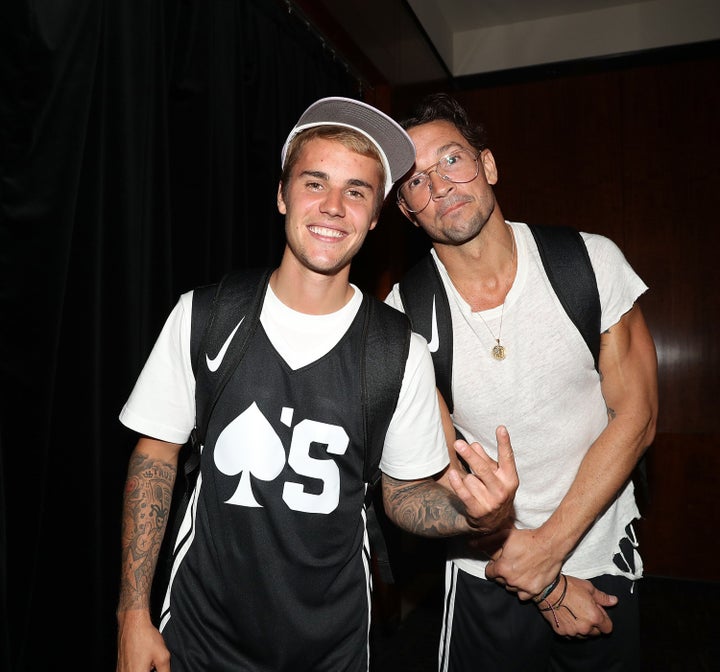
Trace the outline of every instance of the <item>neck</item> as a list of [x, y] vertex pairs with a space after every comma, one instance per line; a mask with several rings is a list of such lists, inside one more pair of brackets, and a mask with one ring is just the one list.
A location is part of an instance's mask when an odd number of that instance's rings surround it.
[[352, 298], [354, 291], [349, 282], [349, 265], [335, 275], [327, 275], [313, 271], [297, 263], [289, 263], [284, 256], [281, 264], [273, 273], [270, 280], [270, 285], [277, 298], [284, 304], [290, 308], [301, 313], [319, 315], [331, 313], [341, 309]]
[[487, 310], [502, 305], [514, 280], [517, 264], [515, 242], [511, 228], [503, 221], [490, 220], [476, 238], [461, 246], [434, 245], [438, 256], [445, 266], [453, 283], [473, 311]]

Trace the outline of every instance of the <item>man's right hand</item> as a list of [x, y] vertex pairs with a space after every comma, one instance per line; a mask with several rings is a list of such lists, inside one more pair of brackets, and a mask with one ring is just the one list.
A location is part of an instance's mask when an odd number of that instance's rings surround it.
[[503, 425], [495, 429], [498, 448], [498, 461], [493, 460], [478, 443], [469, 444], [461, 439], [454, 442], [455, 449], [472, 471], [468, 474], [454, 467], [448, 471], [447, 478], [453, 490], [464, 504], [468, 521], [472, 528], [481, 533], [492, 532], [512, 524], [513, 516], [513, 502], [519, 483], [513, 452], [508, 431]]

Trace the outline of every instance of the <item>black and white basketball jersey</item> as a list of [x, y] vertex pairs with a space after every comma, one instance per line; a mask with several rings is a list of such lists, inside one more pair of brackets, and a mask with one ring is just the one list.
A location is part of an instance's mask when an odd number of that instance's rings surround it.
[[367, 668], [370, 597], [370, 571], [364, 505], [365, 499], [361, 363], [363, 322], [361, 309], [347, 332], [329, 353], [303, 368], [292, 370], [274, 349], [260, 324], [212, 415], [201, 460], [201, 471], [186, 519], [185, 548], [176, 558], [166, 603], [169, 609], [160, 627], [173, 655], [173, 672], [225, 671], [364, 672]]

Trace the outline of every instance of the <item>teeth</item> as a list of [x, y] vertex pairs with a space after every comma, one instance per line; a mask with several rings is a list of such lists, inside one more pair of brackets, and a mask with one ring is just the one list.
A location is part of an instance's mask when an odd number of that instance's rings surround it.
[[310, 230], [318, 235], [329, 237], [341, 238], [344, 234], [341, 232], [334, 229], [316, 226], [310, 226]]

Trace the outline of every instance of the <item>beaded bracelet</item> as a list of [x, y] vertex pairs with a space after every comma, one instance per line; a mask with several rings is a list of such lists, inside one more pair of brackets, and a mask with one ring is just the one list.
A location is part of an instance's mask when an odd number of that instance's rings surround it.
[[[559, 630], [559, 621], [555, 609], [560, 606], [566, 594], [568, 584], [567, 579], [564, 575], [559, 574], [555, 581], [543, 591], [542, 596], [538, 603], [538, 604], [544, 601], [549, 605], [545, 608], [538, 607], [541, 612], [552, 611], [553, 617], [556, 626]], [[547, 600], [547, 598], [557, 586], [561, 577], [565, 579], [562, 593], [558, 601], [554, 605]]]
[[562, 575], [564, 582], [563, 590], [558, 600], [552, 605], [547, 599], [543, 600], [549, 605], [545, 608], [538, 608], [542, 612], [552, 611], [552, 612], [556, 627], [559, 629], [559, 621], [556, 613], [556, 609], [565, 608], [576, 621], [577, 618], [570, 608], [563, 604], [563, 601], [567, 593], [568, 581], [566, 576]]
[[566, 595], [568, 586], [568, 581], [566, 576], [562, 575], [564, 582], [563, 589], [559, 598], [553, 606], [557, 609], [561, 606], [563, 606], [562, 603]]
[[533, 600], [536, 604], [543, 602], [555, 589], [558, 585], [562, 575], [563, 574], [559, 573], [552, 583], [545, 588], [542, 592], [534, 597]]

